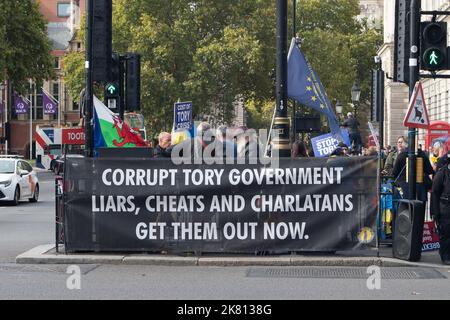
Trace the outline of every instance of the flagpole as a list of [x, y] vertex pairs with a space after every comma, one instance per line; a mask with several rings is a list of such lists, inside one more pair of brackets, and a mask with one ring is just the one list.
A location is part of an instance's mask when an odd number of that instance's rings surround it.
[[268, 137], [266, 143], [264, 154], [264, 156], [267, 156], [268, 146], [270, 142], [271, 144], [271, 139], [272, 129], [276, 113], [276, 109], [274, 109], [274, 111], [271, 123]]
[[29, 101], [30, 105], [29, 109], [30, 109], [29, 131], [29, 154], [29, 158], [31, 161], [33, 157], [32, 156], [32, 129], [33, 113], [32, 115], [33, 108], [33, 104], [32, 100], [33, 100], [32, 94], [33, 90], [32, 80], [30, 78], [29, 82], [30, 88], [30, 99]]
[[[292, 100], [292, 129], [293, 133], [292, 138], [292, 142], [295, 142], [297, 137], [296, 114], [296, 104], [295, 100]], [[296, 39], [296, 14], [297, 4], [297, 0], [293, 0], [293, 12], [292, 31], [292, 37]]]
[[[58, 104], [58, 109], [57, 107], [58, 117], [58, 128], [62, 127], [61, 126], [60, 121], [61, 123], [61, 118], [60, 109], [61, 109], [59, 105], [59, 102]], [[61, 90], [61, 82], [59, 78], [58, 87], [58, 92], [59, 90], [58, 94], [60, 98], [61, 96], [60, 92]]]
[[41, 86], [42, 91], [48, 96], [52, 99], [59, 105], [59, 101], [51, 94], [42, 87]]

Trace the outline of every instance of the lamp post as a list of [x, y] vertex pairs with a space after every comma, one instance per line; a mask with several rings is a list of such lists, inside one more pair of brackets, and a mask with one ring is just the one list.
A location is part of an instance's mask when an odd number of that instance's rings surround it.
[[354, 115], [356, 119], [357, 117], [357, 109], [359, 105], [359, 102], [361, 93], [361, 89], [358, 83], [356, 82], [355, 82], [352, 87], [351, 92], [352, 101], [354, 109]]
[[335, 108], [336, 110], [337, 116], [338, 114], [338, 118], [340, 121], [341, 117], [343, 110], [343, 105], [339, 102], [341, 101], [337, 100]]
[[167, 105], [166, 107], [167, 101], [166, 103], [167, 97], [167, 80], [165, 76], [164, 78], [163, 85], [164, 95], [163, 100], [164, 118], [164, 129], [165, 133], [167, 131], [167, 127], [166, 112], [167, 112], [166, 109]]
[[[6, 148], [6, 128], [7, 117], [6, 119], [7, 108], [4, 97], [3, 93], [4, 93], [5, 86], [3, 82], [0, 82], [0, 107], [1, 121], [0, 126], [2, 129], [2, 136], [0, 137], [4, 138], [2, 142], [0, 142], [1, 143], [5, 144], [5, 150]], [[4, 153], [7, 154], [7, 152]]]

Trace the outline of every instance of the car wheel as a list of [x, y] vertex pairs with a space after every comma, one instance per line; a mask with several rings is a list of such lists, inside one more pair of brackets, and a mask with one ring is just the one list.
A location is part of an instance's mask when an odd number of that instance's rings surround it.
[[20, 190], [18, 186], [17, 186], [15, 190], [14, 196], [14, 200], [12, 202], [13, 205], [16, 206], [19, 204], [20, 196]]
[[39, 185], [37, 184], [32, 198], [29, 198], [29, 201], [33, 203], [34, 203], [38, 202], [39, 196]]

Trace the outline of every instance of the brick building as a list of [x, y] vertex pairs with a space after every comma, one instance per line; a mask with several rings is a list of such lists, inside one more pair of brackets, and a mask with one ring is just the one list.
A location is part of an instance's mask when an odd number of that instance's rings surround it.
[[[34, 86], [34, 93], [26, 97], [32, 102], [32, 134], [37, 126], [76, 126], [80, 123], [78, 97], [72, 99], [69, 95], [64, 83], [64, 76], [62, 68], [61, 61], [64, 55], [71, 50], [81, 50], [81, 43], [74, 42], [75, 32], [80, 26], [80, 19], [84, 12], [85, 8], [85, 0], [46, 0], [39, 2], [40, 7], [40, 11], [48, 23], [47, 35], [51, 42], [52, 48], [51, 54], [54, 60], [54, 66], [56, 78], [52, 80], [44, 81], [43, 88]], [[16, 115], [14, 111], [11, 107], [12, 98], [8, 96], [8, 83], [0, 87], [1, 95], [1, 101], [4, 101], [1, 112], [1, 125], [4, 131], [5, 122], [9, 121], [11, 132], [11, 139], [8, 143], [9, 152], [14, 154], [29, 155], [30, 137], [30, 114], [24, 115]], [[43, 89], [48, 92], [59, 101], [59, 106], [57, 114], [53, 115], [44, 114], [43, 109]], [[6, 148], [5, 144], [0, 144], [0, 152], [4, 153]], [[11, 88], [9, 92], [11, 95]]]

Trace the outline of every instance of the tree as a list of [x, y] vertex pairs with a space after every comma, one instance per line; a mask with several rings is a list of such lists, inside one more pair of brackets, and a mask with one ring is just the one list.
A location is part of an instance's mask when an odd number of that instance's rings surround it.
[[[228, 122], [233, 108], [233, 101], [243, 97], [252, 124], [268, 128], [272, 114], [266, 110], [268, 105], [275, 106], [275, 85], [273, 77], [275, 72], [276, 58], [276, 2], [264, 0], [199, 0], [195, 1], [177, 0], [113, 0], [113, 49], [119, 53], [136, 52], [141, 54], [141, 85], [142, 91], [141, 106], [150, 130], [156, 133], [163, 127], [164, 109], [171, 110], [173, 103], [179, 100], [193, 100], [195, 114], [216, 114], [219, 121]], [[303, 51], [319, 75], [332, 103], [338, 99], [343, 103], [350, 102], [350, 91], [354, 81], [359, 81], [363, 89], [362, 97], [366, 97], [374, 55], [381, 41], [380, 31], [368, 28], [355, 18], [359, 13], [359, 0], [302, 0], [299, 7], [298, 26]], [[80, 72], [67, 72], [67, 77], [78, 77], [76, 81], [68, 81], [69, 85], [85, 82]], [[75, 70], [83, 70], [82, 59], [74, 57], [69, 61], [79, 66]]]
[[335, 104], [338, 100], [345, 105], [344, 112], [350, 111], [351, 95], [351, 89], [355, 81], [361, 85], [361, 107], [358, 113], [359, 122], [366, 124], [368, 120], [368, 108], [364, 105], [370, 96], [371, 77], [370, 70], [375, 67], [374, 57], [382, 43], [382, 37], [381, 30], [369, 27], [366, 21], [356, 19], [359, 12], [359, 0], [340, 0], [338, 5], [336, 0], [302, 0], [299, 8], [298, 23], [302, 49], [321, 79], [332, 104]]
[[20, 93], [25, 93], [28, 86], [28, 80], [31, 79], [39, 84], [44, 80], [53, 78], [54, 74], [53, 67], [53, 61], [50, 54], [51, 48], [51, 44], [47, 37], [47, 23], [39, 11], [38, 2], [31, 0], [0, 0], [0, 71], [0, 81], [7, 80], [12, 82], [15, 90]]
[[85, 59], [85, 55], [84, 52], [72, 52], [63, 57], [62, 63], [65, 75], [65, 84], [71, 97], [76, 99], [80, 94], [85, 85], [84, 76], [85, 78], [85, 70], [83, 67]]
[[178, 100], [194, 100], [194, 114], [217, 114], [220, 121], [229, 122], [234, 100], [238, 97], [266, 99], [272, 95], [273, 89], [269, 71], [273, 69], [275, 23], [275, 15], [268, 14], [269, 10], [274, 12], [274, 3], [262, 0], [202, 0], [189, 2], [181, 0], [157, 1], [135, 1], [115, 0], [114, 5], [114, 48], [121, 52], [138, 52], [142, 54], [142, 104], [144, 113], [152, 128], [159, 131], [162, 125], [164, 93], [164, 83], [167, 83], [168, 107]]

